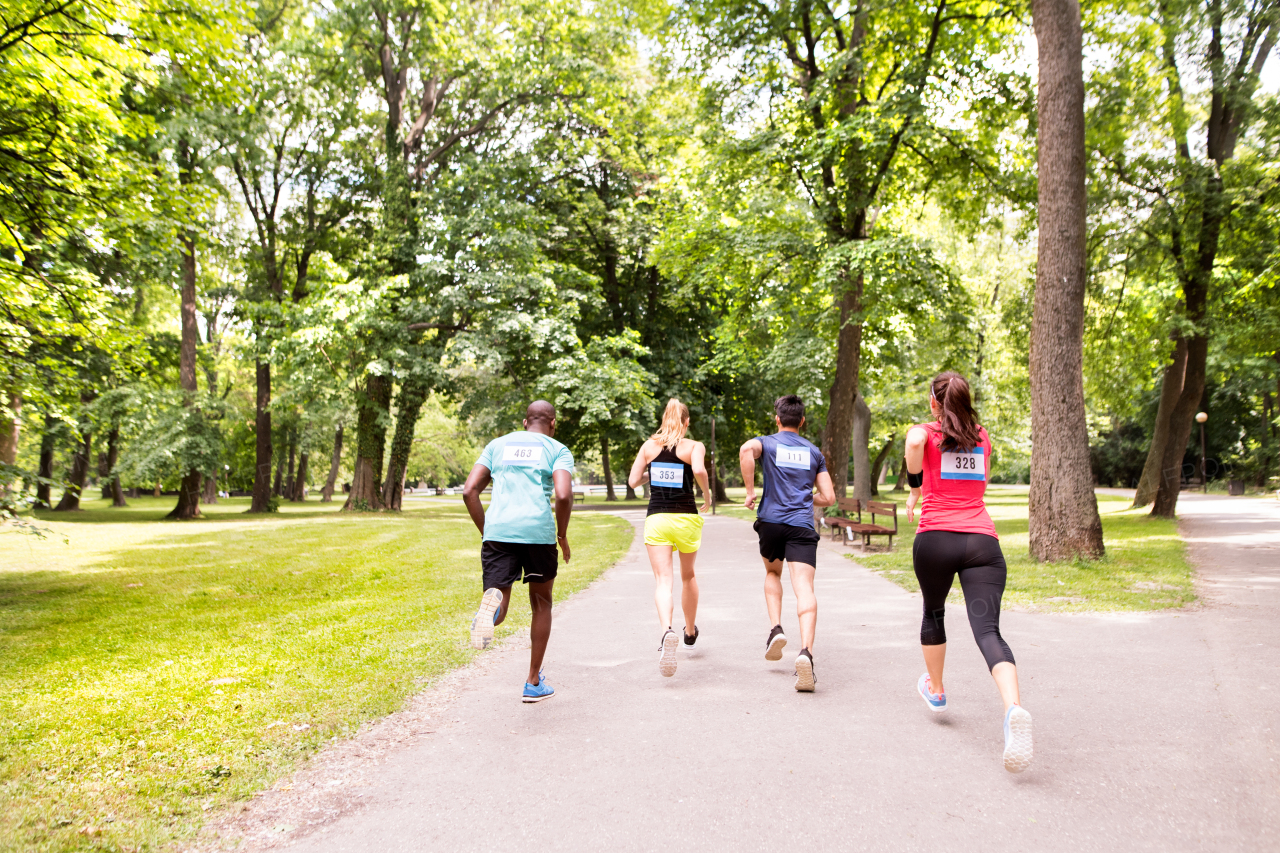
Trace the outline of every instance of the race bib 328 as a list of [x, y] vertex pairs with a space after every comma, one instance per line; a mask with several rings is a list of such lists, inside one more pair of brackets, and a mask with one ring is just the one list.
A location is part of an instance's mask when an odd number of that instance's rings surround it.
[[811, 466], [810, 451], [808, 447], [798, 447], [786, 446], [779, 444], [776, 448], [775, 463], [778, 467], [809, 470]]
[[941, 454], [941, 479], [948, 480], [972, 480], [981, 481], [986, 479], [985, 458], [983, 448], [976, 448], [971, 452], [945, 452]]

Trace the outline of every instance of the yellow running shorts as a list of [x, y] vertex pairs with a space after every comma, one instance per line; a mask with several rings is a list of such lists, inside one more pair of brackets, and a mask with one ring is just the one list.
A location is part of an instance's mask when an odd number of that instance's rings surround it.
[[682, 553], [692, 553], [699, 549], [702, 535], [703, 519], [700, 515], [685, 513], [658, 513], [647, 516], [644, 529], [646, 545], [674, 546]]

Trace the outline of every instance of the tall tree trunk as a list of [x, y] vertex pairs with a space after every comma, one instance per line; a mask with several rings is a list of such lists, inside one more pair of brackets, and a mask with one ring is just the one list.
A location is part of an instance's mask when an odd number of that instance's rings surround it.
[[203, 491], [201, 497], [201, 503], [205, 505], [216, 505], [218, 501], [218, 481], [216, 475], [205, 475], [203, 483]]
[[282, 488], [282, 497], [290, 501], [296, 500], [296, 495], [294, 491], [295, 477], [295, 468], [298, 440], [298, 432], [297, 427], [293, 426], [286, 432], [286, 440], [288, 445], [287, 470]]
[[905, 455], [901, 459], [897, 476], [893, 490], [895, 492], [901, 492], [906, 490], [907, 465]]
[[270, 510], [271, 484], [270, 480], [273, 448], [270, 405], [271, 401], [271, 372], [269, 363], [265, 363], [258, 359], [256, 363], [255, 451], [255, 467], [253, 491], [249, 513], [266, 513]]
[[[182, 252], [181, 327], [179, 378], [180, 386], [185, 392], [184, 406], [194, 406], [197, 389], [197, 366], [196, 357], [199, 340], [197, 321], [196, 288], [197, 274], [195, 236], [192, 230], [184, 230], [179, 238]], [[165, 518], [179, 520], [193, 519], [200, 516], [199, 500], [203, 477], [199, 470], [192, 468], [183, 475], [179, 488], [178, 503]], [[196, 154], [184, 137], [179, 143], [178, 161], [180, 183], [185, 186], [192, 184]]]
[[80, 500], [90, 467], [92, 434], [89, 430], [85, 430], [82, 435], [82, 440], [74, 452], [71, 469], [65, 491], [54, 511], [77, 511], [81, 509]]
[[884, 464], [896, 438], [895, 432], [884, 444], [873, 462], [871, 468], [871, 494], [879, 497], [879, 486], [886, 481]]
[[119, 449], [119, 426], [114, 424], [108, 435], [107, 449], [105, 462], [106, 472], [103, 481], [103, 497], [112, 499], [112, 508], [127, 507], [120, 481], [119, 475], [115, 470], [118, 461]]
[[358, 417], [355, 462], [351, 490], [343, 510], [369, 511], [381, 509], [381, 497], [382, 471], [385, 446], [387, 417], [392, 391], [392, 378], [387, 376], [369, 374], [364, 391], [357, 395]]
[[35, 508], [48, 510], [51, 506], [51, 487], [50, 482], [53, 476], [53, 461], [55, 446], [55, 434], [54, 427], [55, 421], [52, 416], [45, 414], [44, 428], [41, 438], [41, 447], [37, 472], [39, 480], [37, 484]]
[[429, 386], [422, 382], [411, 378], [402, 384], [397, 399], [397, 420], [382, 493], [382, 504], [387, 509], [398, 511], [402, 509], [403, 491], [407, 470], [407, 465], [421, 408], [429, 392]]
[[625, 500], [631, 501], [632, 500], [637, 500], [637, 495], [634, 489], [628, 481], [625, 485], [626, 485], [626, 493]]
[[615, 492], [610, 460], [609, 451], [608, 438], [602, 435], [600, 439], [602, 462], [604, 472], [604, 476], [607, 492], [606, 497], [606, 501], [616, 501], [617, 499]]
[[1169, 518], [1174, 518], [1180, 489], [1183, 461], [1194, 424], [1194, 416], [1200, 405], [1205, 386], [1206, 363], [1208, 342], [1207, 335], [1199, 334], [1188, 340], [1187, 365], [1182, 391], [1170, 415], [1169, 435], [1163, 457], [1160, 482], [1152, 506], [1151, 515]]
[[827, 419], [822, 445], [822, 449], [836, 494], [841, 497], [846, 496], [848, 480], [848, 466], [854, 426], [854, 409], [859, 387], [860, 351], [862, 332], [861, 316], [864, 279], [862, 271], [850, 271], [839, 296], [840, 327], [838, 337], [835, 375], [831, 387]]
[[10, 392], [8, 396], [8, 408], [0, 408], [0, 464], [12, 465], [16, 464], [17, 452], [20, 434], [22, 398], [17, 392]]
[[1186, 339], [1179, 335], [1176, 339], [1171, 359], [1164, 369], [1161, 384], [1161, 393], [1155, 418], [1151, 443], [1135, 494], [1132, 508], [1147, 506], [1154, 498], [1159, 485], [1164, 453], [1168, 443], [1171, 413], [1181, 393], [1185, 378], [1188, 348]]
[[855, 399], [852, 439], [854, 474], [854, 492], [853, 497], [859, 500], [869, 500], [872, 495], [871, 464], [869, 449], [869, 439], [871, 420], [871, 412], [863, 395], [859, 393]]
[[306, 497], [306, 487], [308, 471], [308, 465], [309, 453], [303, 450], [299, 455], [297, 474], [292, 489], [291, 500], [297, 502], [305, 501]]
[[288, 429], [286, 428], [280, 438], [282, 444], [276, 457], [276, 467], [273, 480], [272, 491], [272, 495], [277, 498], [283, 497], [283, 485], [284, 467], [287, 457]]
[[1081, 16], [1078, 0], [1033, 0], [1033, 22], [1038, 44], [1038, 112], [1039, 243], [1031, 338], [1030, 369], [1032, 424], [1031, 483], [1029, 501], [1029, 537], [1031, 554], [1036, 560], [1057, 561], [1081, 556], [1095, 558], [1104, 554], [1102, 529], [1093, 488], [1083, 390], [1083, 330], [1086, 277], [1086, 174]]
[[330, 469], [324, 486], [321, 493], [321, 502], [327, 503], [331, 502], [340, 468], [343, 439], [343, 426], [339, 425], [336, 429]]

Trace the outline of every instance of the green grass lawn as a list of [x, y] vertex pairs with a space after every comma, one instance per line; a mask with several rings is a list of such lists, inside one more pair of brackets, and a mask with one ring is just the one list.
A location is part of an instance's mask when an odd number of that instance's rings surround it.
[[[999, 536], [1009, 570], [1004, 602], [1038, 610], [1075, 611], [1148, 610], [1180, 607], [1195, 600], [1191, 569], [1174, 520], [1151, 518], [1149, 508], [1131, 511], [1129, 498], [1103, 494], [1096, 495], [1103, 525], [1106, 554], [1101, 560], [1048, 563], [1036, 563], [1029, 554], [1027, 488], [990, 486], [987, 493], [987, 505]], [[873, 569], [905, 589], [919, 591], [912, 567], [911, 552], [915, 525], [905, 524], [904, 493], [888, 494], [888, 499], [899, 503], [899, 526], [904, 535], [895, 538], [893, 552], [861, 555], [853, 545], [849, 557]], [[962, 601], [957, 582], [949, 600]]]
[[[139, 498], [127, 509], [111, 510], [101, 501], [86, 502], [86, 513], [41, 513], [55, 535], [43, 540], [8, 532], [0, 540], [0, 850], [155, 849], [195, 831], [204, 812], [260, 790], [330, 739], [352, 733], [361, 722], [393, 711], [435, 678], [473, 658], [466, 630], [480, 594], [479, 537], [461, 505], [411, 505], [403, 515], [339, 516], [337, 504], [286, 504], [279, 515], [246, 517], [247, 499], [224, 500], [198, 522], [160, 522], [174, 498]], [[626, 552], [632, 538], [631, 525], [608, 514], [582, 513], [569, 526], [574, 559], [560, 570], [557, 599], [582, 588]], [[528, 624], [528, 601], [519, 597], [499, 637]]]

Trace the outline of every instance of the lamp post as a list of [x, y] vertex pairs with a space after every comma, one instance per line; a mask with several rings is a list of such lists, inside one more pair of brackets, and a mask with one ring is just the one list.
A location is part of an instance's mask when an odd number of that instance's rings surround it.
[[1208, 418], [1208, 414], [1202, 411], [1196, 414], [1195, 419], [1200, 425], [1201, 451], [1201, 475], [1203, 492], [1207, 494], [1207, 472], [1205, 444], [1205, 436], [1204, 425]]

